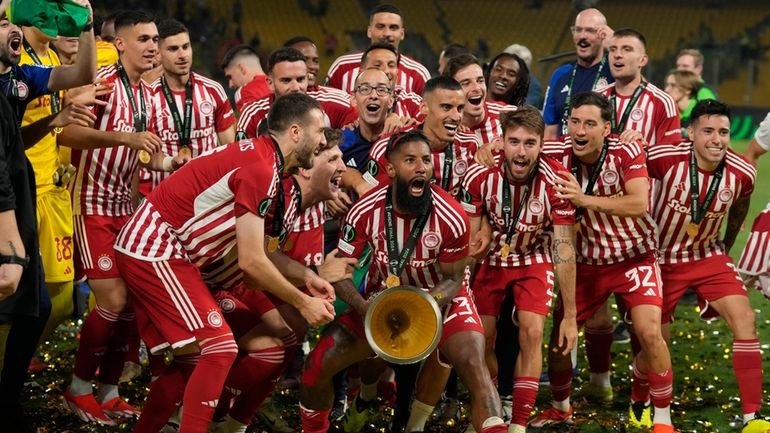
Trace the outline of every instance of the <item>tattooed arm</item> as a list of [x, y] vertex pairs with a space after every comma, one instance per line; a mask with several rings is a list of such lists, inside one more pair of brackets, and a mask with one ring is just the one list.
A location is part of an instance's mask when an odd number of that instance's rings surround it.
[[[20, 236], [16, 221], [15, 210], [8, 210], [0, 213], [0, 227], [4, 227], [0, 232], [0, 255], [12, 255], [22, 257], [26, 257], [26, 252]], [[0, 301], [15, 293], [24, 269], [21, 265], [13, 264], [4, 264], [0, 266]]]
[[564, 310], [564, 317], [559, 330], [559, 345], [564, 355], [568, 355], [576, 343], [577, 335], [575, 290], [576, 280], [576, 263], [574, 241], [574, 225], [554, 225], [554, 234], [552, 250], [552, 259]]
[[750, 200], [750, 196], [738, 200], [730, 207], [728, 214], [727, 225], [723, 241], [725, 248], [725, 253], [728, 254], [734, 243], [738, 233], [739, 233], [744, 222], [749, 209]]

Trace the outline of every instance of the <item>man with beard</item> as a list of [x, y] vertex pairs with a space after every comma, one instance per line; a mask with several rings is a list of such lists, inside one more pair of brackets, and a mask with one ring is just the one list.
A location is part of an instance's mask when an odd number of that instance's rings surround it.
[[[191, 71], [193, 55], [189, 32], [181, 22], [173, 19], [165, 19], [158, 24], [159, 46], [163, 75], [152, 84], [152, 104], [157, 107], [157, 113], [150, 122], [154, 124], [152, 129], [158, 131], [163, 144], [163, 152], [168, 155], [178, 155], [194, 158], [221, 144], [232, 143], [235, 139], [235, 126], [236, 121], [232, 108], [222, 85], [212, 79]], [[140, 174], [140, 192], [145, 196], [171, 173], [141, 169]]]
[[236, 108], [240, 113], [246, 104], [259, 100], [270, 95], [271, 91], [267, 81], [267, 75], [264, 74], [258, 54], [251, 46], [244, 44], [229, 48], [219, 65], [228, 81], [228, 85], [230, 89], [235, 90], [234, 99]]
[[[404, 38], [404, 30], [403, 19], [400, 9], [390, 4], [383, 4], [375, 7], [370, 14], [370, 20], [367, 29], [367, 36], [373, 44], [380, 43], [390, 45], [397, 51], [400, 43]], [[326, 81], [326, 85], [348, 92], [352, 92], [355, 85], [355, 79], [362, 67], [360, 51], [341, 56], [334, 61], [329, 70]], [[406, 91], [421, 95], [426, 81], [430, 78], [430, 74], [424, 66], [412, 58], [400, 53], [399, 56], [397, 77], [394, 81], [396, 86], [401, 87]]]
[[579, 93], [590, 91], [597, 91], [605, 87], [614, 80], [610, 72], [605, 54], [605, 44], [612, 35], [612, 29], [608, 27], [606, 19], [600, 11], [593, 8], [582, 10], [576, 17], [574, 25], [570, 28], [575, 46], [577, 58], [576, 62], [566, 64], [556, 69], [551, 76], [546, 92], [543, 114], [546, 125], [545, 138], [550, 140], [567, 133], [567, 119], [570, 111], [572, 98]]
[[[661, 313], [662, 297], [655, 239], [656, 225], [648, 211], [649, 187], [645, 154], [641, 142], [625, 143], [610, 135], [613, 108], [604, 96], [595, 92], [577, 94], [573, 100], [568, 126], [570, 134], [557, 141], [546, 143], [542, 152], [555, 158], [569, 170], [558, 174], [556, 178], [556, 197], [570, 201], [578, 208], [576, 289], [575, 296], [578, 326], [582, 326], [599, 309], [603, 307], [611, 294], [616, 293], [627, 306], [642, 349], [638, 356], [644, 370], [649, 371], [649, 386], [655, 413], [654, 433], [673, 433], [670, 416], [673, 376], [668, 349], [661, 333]], [[572, 422], [573, 410], [570, 400], [573, 371], [569, 353], [565, 353], [556, 332], [565, 316], [564, 302], [560, 302], [554, 315], [554, 326], [549, 344], [548, 359], [550, 385], [553, 398], [552, 405], [529, 423], [536, 428], [554, 424]], [[589, 358], [596, 356], [589, 350]]]
[[[421, 104], [421, 111], [425, 119], [423, 123], [416, 126], [427, 138], [431, 149], [433, 173], [431, 177], [435, 183], [452, 196], [457, 196], [464, 176], [473, 159], [474, 154], [481, 143], [474, 135], [458, 131], [467, 105], [461, 86], [454, 79], [444, 76], [431, 78], [425, 85], [425, 96]], [[363, 178], [376, 187], [389, 182], [392, 177], [387, 169], [388, 163], [387, 157], [388, 139], [382, 139], [373, 146], [370, 152], [369, 168]]]
[[[458, 203], [443, 190], [429, 181], [433, 172], [431, 151], [427, 138], [418, 130], [394, 134], [390, 139], [387, 151], [388, 163], [386, 170], [393, 181], [377, 188], [360, 200], [349, 213], [339, 241], [339, 252], [346, 257], [358, 257], [368, 244], [373, 250], [373, 265], [364, 295], [360, 294], [349, 278], [335, 284], [335, 290], [352, 308], [325, 329], [318, 344], [308, 357], [300, 391], [300, 409], [303, 431], [310, 433], [326, 432], [329, 426], [328, 416], [332, 405], [331, 377], [356, 362], [372, 357], [373, 352], [364, 337], [363, 320], [369, 305], [368, 299], [372, 294], [391, 286], [404, 284], [426, 288], [445, 310], [443, 330], [438, 350], [431, 355], [452, 364], [468, 387], [471, 395], [473, 425], [481, 432], [506, 432], [507, 428], [500, 417], [500, 404], [483, 361], [483, 330], [467, 288], [468, 219]], [[366, 403], [376, 391], [376, 385], [362, 383], [361, 396], [353, 404], [358, 412], [366, 410]]]
[[[494, 350], [496, 323], [501, 312], [501, 305], [508, 291], [514, 296], [514, 315], [506, 319], [518, 322], [520, 351], [516, 365], [512, 399], [513, 405], [510, 433], [524, 432], [537, 395], [538, 383], [542, 367], [542, 339], [544, 325], [552, 304], [555, 269], [565, 314], [559, 330], [558, 344], [564, 348], [564, 354], [569, 354], [577, 340], [575, 302], [575, 251], [573, 246], [575, 207], [571, 202], [556, 197], [555, 182], [557, 174], [566, 170], [558, 162], [541, 154], [544, 125], [542, 117], [536, 109], [527, 107], [513, 112], [503, 113], [500, 120], [504, 132], [501, 164], [491, 168], [478, 164], [471, 166], [463, 183], [462, 202], [471, 219], [471, 232], [479, 232], [483, 215], [492, 225], [492, 250], [484, 255], [473, 279], [474, 297], [486, 334], [486, 361], [492, 377], [497, 377], [497, 361]], [[552, 233], [545, 232], [552, 225]], [[501, 340], [499, 344], [511, 344]]]
[[448, 62], [444, 75], [452, 78], [460, 84], [465, 95], [466, 102], [462, 117], [462, 125], [478, 137], [481, 143], [486, 144], [491, 143], [503, 133], [500, 128], [499, 117], [502, 112], [515, 110], [516, 107], [501, 103], [487, 100], [486, 96], [487, 88], [481, 64], [476, 57], [470, 54], [462, 54], [452, 58]]
[[[693, 288], [701, 300], [701, 318], [723, 317], [733, 333], [732, 361], [742, 405], [744, 433], [768, 432], [770, 423], [759, 415], [762, 402], [762, 358], [756, 330], [756, 318], [745, 288], [728, 254], [745, 219], [757, 171], [747, 162], [730, 149], [730, 108], [712, 99], [696, 103], [688, 136], [692, 139], [676, 145], [659, 145], [649, 149], [648, 162], [650, 177], [656, 182], [652, 198], [652, 215], [659, 227], [658, 239], [663, 290], [663, 334], [670, 342], [670, 325], [679, 299], [688, 288]], [[641, 417], [645, 403], [649, 398], [649, 389], [637, 385], [647, 382], [646, 373], [635, 361], [633, 389], [630, 420], [638, 425], [651, 422]], [[726, 215], [727, 223], [723, 241], [719, 239], [721, 224]]]
[[283, 47], [274, 51], [271, 55], [268, 62], [268, 83], [274, 94], [248, 104], [244, 106], [236, 127], [239, 138], [259, 136], [265, 128], [264, 120], [274, 100], [279, 97], [291, 93], [299, 93], [308, 94], [317, 100], [321, 105], [324, 115], [325, 126], [339, 129], [354, 122], [359, 115], [351, 104], [351, 95], [327, 87], [313, 94], [308, 91], [308, 72], [305, 55], [296, 48], [288, 47]]
[[[271, 262], [265, 250], [276, 251], [278, 238], [267, 238], [264, 217], [278, 196], [278, 183], [285, 167], [309, 167], [314, 153], [325, 141], [323, 133], [323, 116], [318, 103], [306, 95], [292, 94], [277, 99], [268, 116], [269, 135], [216, 148], [190, 162], [186, 168], [160, 184], [140, 206], [118, 236], [115, 247], [119, 269], [132, 295], [142, 336], [153, 355], [170, 350], [179, 364], [194, 364], [193, 368], [176, 371], [177, 376], [163, 378], [172, 372], [164, 372], [151, 389], [148, 400], [167, 391], [166, 381], [183, 381], [183, 406], [196, 409], [183, 411], [180, 430], [195, 433], [206, 433], [228, 371], [237, 354], [237, 345], [199, 271], [226, 255], [231, 249], [236, 248], [238, 264], [248, 288], [260, 287], [273, 293], [296, 308], [311, 325], [318, 326], [333, 319], [333, 308], [330, 302], [334, 297], [331, 286], [311, 270], [292, 261]], [[304, 293], [289, 281], [306, 284], [313, 297]]]

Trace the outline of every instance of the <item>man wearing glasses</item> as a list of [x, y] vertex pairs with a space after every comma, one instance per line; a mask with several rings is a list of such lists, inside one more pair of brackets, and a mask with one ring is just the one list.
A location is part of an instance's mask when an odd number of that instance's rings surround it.
[[553, 139], [566, 133], [564, 120], [570, 108], [570, 102], [573, 96], [582, 92], [602, 89], [614, 81], [605, 54], [606, 43], [614, 32], [607, 24], [605, 16], [597, 9], [591, 8], [584, 10], [577, 15], [574, 26], [570, 28], [575, 46], [577, 58], [575, 62], [568, 63], [556, 69], [551, 77], [546, 93], [543, 115], [546, 124], [545, 139]]

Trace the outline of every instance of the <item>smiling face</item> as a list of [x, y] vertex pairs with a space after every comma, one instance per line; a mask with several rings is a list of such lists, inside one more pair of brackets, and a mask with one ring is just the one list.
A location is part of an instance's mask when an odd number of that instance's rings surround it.
[[153, 21], [148, 23], [138, 23], [132, 26], [124, 26], [118, 29], [115, 41], [115, 45], [120, 54], [121, 62], [129, 68], [144, 72], [152, 69], [156, 65], [158, 52], [158, 33], [156, 25]]
[[388, 108], [393, 104], [391, 85], [390, 81], [385, 73], [377, 69], [368, 69], [359, 73], [356, 82], [356, 87], [354, 91], [354, 98], [359, 115], [360, 122], [372, 126], [379, 126], [383, 125], [388, 113]]
[[486, 83], [483, 74], [482, 68], [477, 64], [471, 64], [457, 71], [453, 78], [460, 83], [466, 98], [467, 103], [465, 109], [465, 114], [475, 117], [479, 117], [484, 115], [484, 103], [486, 96]]
[[693, 143], [696, 158], [699, 166], [706, 169], [714, 169], [725, 156], [730, 142], [730, 120], [727, 116], [721, 115], [703, 115], [696, 119], [693, 119], [693, 123], [688, 129], [688, 133]]
[[641, 70], [646, 65], [648, 60], [645, 49], [640, 40], [632, 36], [621, 36], [619, 37], [613, 37], [610, 43], [609, 52], [610, 70], [613, 77], [617, 80], [631, 80], [641, 76]]
[[19, 62], [22, 46], [22, 31], [19, 27], [11, 23], [4, 15], [0, 19], [0, 61], [6, 67], [17, 65]]
[[342, 159], [342, 153], [338, 146], [334, 146], [321, 152], [313, 158], [313, 167], [305, 172], [311, 186], [317, 193], [315, 196], [319, 201], [331, 200], [336, 199], [339, 193], [342, 174], [346, 171], [346, 167]]
[[421, 103], [421, 111], [425, 118], [423, 127], [426, 134], [431, 140], [435, 140], [446, 143], [454, 141], [457, 130], [462, 120], [464, 108], [468, 106], [465, 101], [465, 96], [461, 90], [454, 90], [438, 88], [425, 95], [425, 97]]
[[310, 87], [315, 85], [320, 67], [320, 62], [317, 47], [312, 42], [304, 41], [291, 45], [298, 50], [306, 57], [307, 75], [307, 86]]
[[293, 124], [289, 127], [296, 142], [291, 152], [287, 153], [287, 169], [294, 166], [307, 169], [312, 168], [315, 156], [321, 146], [326, 144], [326, 140], [324, 132], [324, 123], [323, 114], [320, 109], [312, 109], [305, 117], [301, 124]]
[[272, 72], [268, 76], [267, 82], [269, 86], [277, 98], [289, 93], [307, 93], [307, 67], [305, 61], [298, 61], [292, 62], [286, 61], [277, 63], [274, 67]]
[[542, 137], [534, 131], [522, 126], [507, 128], [504, 133], [504, 151], [506, 170], [510, 175], [511, 179], [516, 182], [523, 182], [529, 179], [530, 174], [537, 163], [540, 152], [542, 148]]
[[487, 95], [495, 99], [502, 98], [516, 84], [518, 76], [520, 72], [520, 65], [513, 57], [504, 55], [495, 61], [490, 72]]
[[599, 157], [605, 138], [609, 135], [611, 128], [610, 122], [602, 119], [600, 108], [594, 105], [582, 105], [571, 110], [570, 117], [568, 121], [568, 134], [570, 135], [573, 145], [573, 153], [582, 161], [589, 163], [595, 162]]
[[404, 38], [404, 30], [402, 17], [396, 14], [385, 12], [380, 12], [371, 17], [371, 21], [367, 29], [367, 34], [372, 44], [377, 43], [386, 43], [398, 49], [399, 44]]
[[578, 14], [574, 26], [571, 28], [573, 40], [578, 58], [582, 62], [586, 64], [591, 64], [597, 60], [602, 54], [603, 50], [603, 40], [600, 35], [600, 29], [606, 24], [606, 20], [600, 12], [594, 9], [589, 9]]
[[401, 212], [416, 215], [422, 214], [427, 209], [431, 199], [430, 184], [429, 182], [433, 172], [432, 157], [428, 143], [421, 141], [413, 141], [399, 145], [399, 149], [390, 154], [387, 169], [388, 174], [393, 180], [394, 189], [393, 194], [396, 207]]
[[193, 57], [192, 48], [190, 41], [189, 34], [185, 32], [167, 37], [159, 43], [161, 57], [161, 61], [165, 73], [180, 76], [189, 74], [192, 64]]
[[371, 50], [367, 53], [365, 61], [362, 63], [361, 68], [363, 70], [371, 68], [379, 69], [385, 73], [390, 81], [392, 87], [395, 83], [398, 76], [398, 58], [396, 54], [388, 49], [380, 48]]

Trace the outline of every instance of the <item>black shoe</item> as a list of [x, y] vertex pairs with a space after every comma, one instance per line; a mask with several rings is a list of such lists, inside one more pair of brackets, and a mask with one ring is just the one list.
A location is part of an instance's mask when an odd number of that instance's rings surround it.
[[618, 322], [618, 323], [613, 332], [613, 343], [626, 344], [630, 343], [630, 333], [627, 324], [622, 320]]

